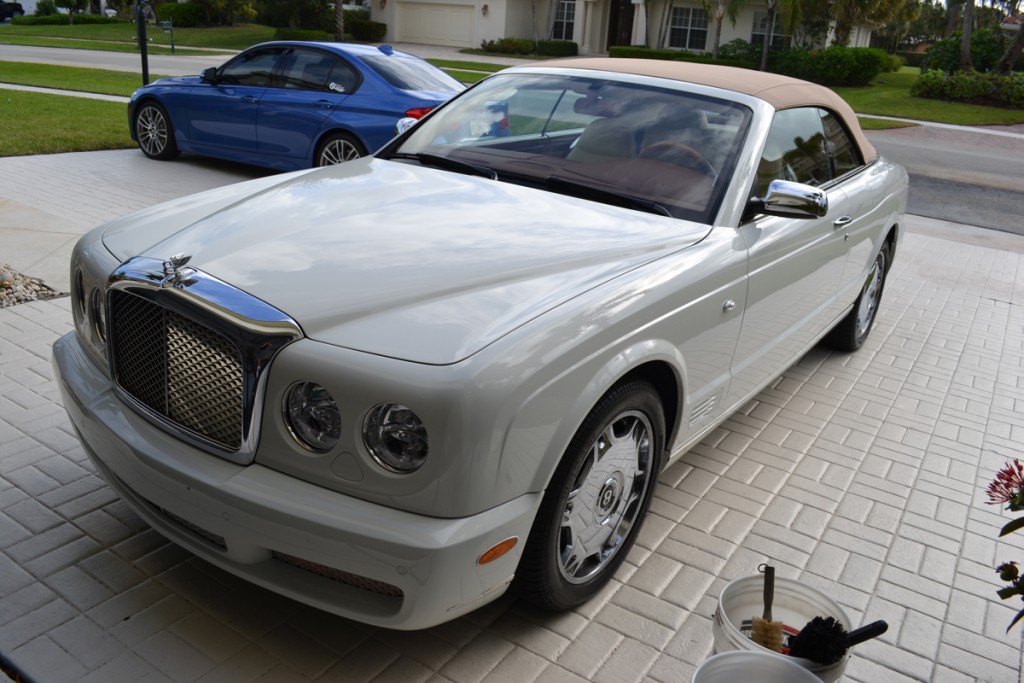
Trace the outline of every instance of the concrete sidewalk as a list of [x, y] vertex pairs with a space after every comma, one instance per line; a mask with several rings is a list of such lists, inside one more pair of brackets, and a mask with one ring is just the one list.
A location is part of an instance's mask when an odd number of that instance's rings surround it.
[[[569, 614], [542, 614], [506, 599], [444, 626], [409, 634], [371, 628], [320, 612], [237, 580], [169, 543], [141, 522], [96, 475], [69, 427], [50, 368], [50, 345], [72, 327], [67, 298], [0, 309], [0, 653], [31, 681], [455, 681], [620, 681], [685, 682], [712, 650], [711, 616], [722, 587], [770, 558], [784, 577], [798, 578], [838, 599], [857, 623], [886, 619], [889, 633], [856, 648], [843, 680], [865, 683], [912, 681], [1021, 681], [1021, 626], [1004, 633], [1020, 603], [998, 600], [996, 563], [1024, 559], [1024, 535], [996, 538], [1008, 517], [985, 502], [984, 489], [999, 466], [1020, 453], [1024, 420], [1024, 239], [909, 216], [907, 237], [891, 274], [875, 329], [862, 351], [848, 356], [817, 347], [662, 476], [642, 536], [614, 582], [594, 600]], [[93, 225], [137, 208], [264, 172], [190, 157], [174, 163], [151, 162], [132, 150], [0, 159], [0, 259], [66, 290], [67, 257], [74, 240]]]

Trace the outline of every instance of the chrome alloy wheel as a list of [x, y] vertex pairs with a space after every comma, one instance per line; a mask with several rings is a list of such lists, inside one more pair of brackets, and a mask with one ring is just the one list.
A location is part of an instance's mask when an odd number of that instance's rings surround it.
[[574, 584], [584, 583], [608, 564], [622, 546], [642, 512], [642, 503], [648, 488], [652, 486], [651, 457], [652, 426], [644, 413], [630, 410], [615, 417], [590, 447], [576, 474], [564, 506], [558, 540], [558, 565], [563, 579]]
[[865, 282], [860, 299], [857, 312], [857, 322], [856, 333], [859, 339], [865, 337], [870, 329], [879, 305], [885, 269], [885, 251], [881, 250], [877, 256], [873, 266]]
[[361, 151], [349, 139], [342, 137], [338, 137], [330, 140], [324, 145], [319, 156], [318, 163], [319, 166], [324, 166], [336, 164], [356, 159], [362, 156]]
[[154, 106], [144, 106], [139, 113], [136, 120], [136, 133], [139, 145], [147, 156], [159, 157], [165, 150], [168, 142], [169, 130], [167, 119], [161, 110]]

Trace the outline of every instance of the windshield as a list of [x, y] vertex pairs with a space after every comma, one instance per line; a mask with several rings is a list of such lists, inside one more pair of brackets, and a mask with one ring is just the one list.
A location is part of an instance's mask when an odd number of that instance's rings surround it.
[[504, 181], [531, 184], [552, 191], [708, 223], [734, 167], [736, 154], [747, 130], [751, 111], [739, 104], [678, 90], [589, 77], [519, 72], [500, 74], [485, 80], [414, 127], [406, 139], [381, 151], [382, 158], [403, 158], [424, 163], [442, 157], [480, 173], [488, 170]]
[[396, 88], [404, 90], [449, 93], [461, 92], [464, 88], [461, 83], [443, 71], [417, 58], [395, 54], [388, 55], [382, 54], [362, 54], [358, 56], [391, 85]]

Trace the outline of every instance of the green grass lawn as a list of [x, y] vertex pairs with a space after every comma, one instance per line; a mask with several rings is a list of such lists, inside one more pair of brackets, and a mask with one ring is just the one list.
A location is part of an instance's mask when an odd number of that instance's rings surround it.
[[[128, 44], [133, 51], [136, 34], [134, 23], [125, 23], [69, 26], [23, 26], [15, 24], [5, 27], [0, 34], [0, 38], [5, 42], [11, 42], [16, 39], [21, 43], [50, 47], [54, 46], [53, 39], [73, 40], [77, 43], [95, 41], [100, 44], [88, 45], [88, 49], [115, 50], [117, 43]], [[272, 27], [253, 24], [242, 24], [230, 27], [194, 28], [174, 28], [175, 47], [219, 48], [228, 51], [237, 51], [258, 43], [272, 40], [276, 29]], [[149, 26], [146, 31], [152, 48], [170, 47], [170, 35], [157, 27]], [[79, 43], [76, 47], [85, 47]]]
[[867, 87], [838, 87], [833, 89], [859, 113], [883, 115], [911, 119], [961, 125], [1002, 125], [1024, 123], [1024, 111], [919, 98], [910, 96], [910, 88], [919, 75], [919, 69], [904, 66], [899, 72], [881, 74]]
[[[137, 73], [54, 65], [17, 62], [2, 62], [3, 66], [0, 81], [15, 84], [112, 95], [128, 96], [141, 85], [141, 78]], [[163, 76], [151, 74], [151, 80], [155, 80]]]
[[0, 90], [0, 109], [4, 115], [0, 117], [0, 157], [127, 148], [135, 146], [129, 135], [125, 104], [72, 97], [11, 90]]

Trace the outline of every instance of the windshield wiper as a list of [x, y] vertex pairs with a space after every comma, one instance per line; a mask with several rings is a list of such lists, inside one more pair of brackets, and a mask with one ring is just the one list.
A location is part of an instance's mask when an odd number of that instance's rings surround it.
[[596, 201], [625, 208], [641, 209], [648, 212], [669, 217], [673, 217], [670, 211], [662, 204], [616, 191], [603, 189], [572, 180], [557, 176], [549, 176], [545, 182], [547, 188], [554, 192]]
[[492, 169], [451, 158], [429, 153], [422, 152], [413, 154], [403, 153], [393, 153], [381, 156], [385, 159], [411, 159], [419, 161], [422, 165], [445, 169], [464, 174], [484, 177], [494, 180], [498, 180], [498, 174]]

